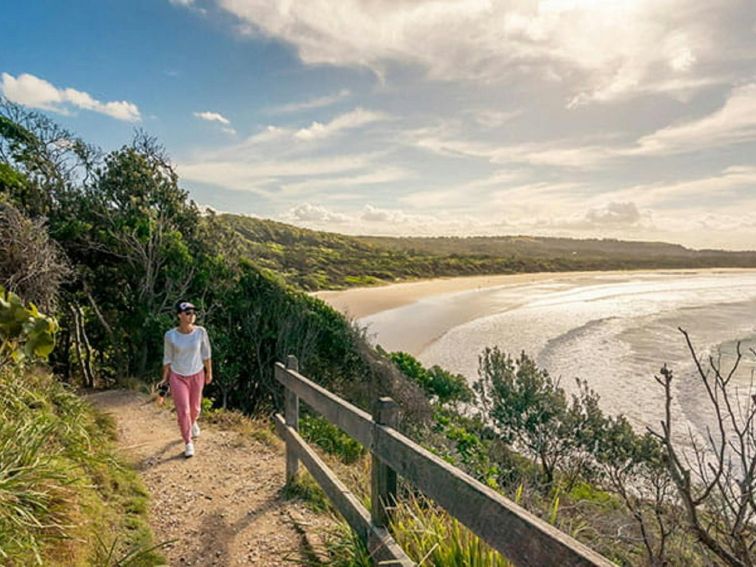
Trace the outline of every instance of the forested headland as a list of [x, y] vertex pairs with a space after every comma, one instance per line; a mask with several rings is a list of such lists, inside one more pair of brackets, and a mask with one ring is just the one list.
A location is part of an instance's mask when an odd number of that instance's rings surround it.
[[260, 265], [271, 269], [296, 286], [309, 290], [336, 289], [353, 286], [378, 285], [399, 280], [440, 277], [540, 272], [597, 270], [708, 268], [731, 267], [756, 268], [756, 251], [737, 252], [717, 250], [692, 250], [679, 245], [655, 242], [633, 242], [610, 239], [578, 239], [520, 236], [478, 237], [391, 237], [353, 236], [310, 230], [270, 220], [227, 214], [218, 214], [218, 220], [238, 233], [243, 253]]
[[[597, 397], [584, 382], [573, 398], [526, 354], [508, 354], [491, 347], [480, 354], [480, 373], [472, 388], [466, 379], [438, 367], [426, 368], [410, 355], [373, 349], [356, 326], [305, 290], [433, 276], [551, 270], [670, 267], [756, 266], [756, 253], [699, 252], [664, 244], [529, 238], [419, 239], [356, 238], [301, 229], [274, 222], [203, 211], [187, 196], [165, 149], [143, 132], [119, 149], [106, 153], [59, 127], [45, 116], [3, 101], [0, 105], [0, 335], [2, 342], [0, 377], [11, 393], [0, 405], [0, 551], [18, 564], [102, 564], [109, 548], [122, 557], [135, 547], [145, 552], [130, 564], [156, 565], [149, 536], [118, 518], [116, 503], [138, 514], [142, 496], [137, 483], [116, 478], [109, 456], [91, 452], [92, 445], [104, 445], [101, 421], [73, 392], [75, 388], [108, 388], [136, 378], [148, 384], [159, 379], [163, 331], [176, 323], [172, 306], [179, 297], [192, 298], [213, 340], [214, 382], [207, 391], [216, 411], [235, 410], [264, 417], [281, 406], [281, 390], [273, 379], [273, 362], [296, 354], [303, 373], [366, 410], [379, 395], [391, 395], [402, 406], [402, 430], [431, 450], [620, 564], [747, 565], [753, 562], [756, 467], [755, 405], [733, 406], [727, 392], [728, 369], [702, 364], [700, 379], [708, 385], [712, 403], [729, 424], [701, 446], [713, 455], [702, 469], [682, 457], [671, 435], [671, 417], [656, 431], [636, 432], [623, 417], [603, 414]], [[405, 488], [405, 503], [398, 508], [393, 529], [400, 544], [418, 561], [425, 557], [435, 565], [503, 565], [505, 561], [431, 503]], [[302, 433], [345, 466], [352, 462], [354, 494], [363, 494], [365, 450], [314, 415], [303, 416]], [[333, 556], [332, 565], [365, 565], [364, 550], [347, 537]], [[671, 396], [672, 370], [663, 368], [656, 381]], [[90, 545], [97, 526], [107, 526], [101, 547]], [[20, 429], [31, 442], [19, 451], [15, 442]], [[304, 478], [297, 494], [316, 494]], [[83, 471], [75, 483], [63, 472]]]

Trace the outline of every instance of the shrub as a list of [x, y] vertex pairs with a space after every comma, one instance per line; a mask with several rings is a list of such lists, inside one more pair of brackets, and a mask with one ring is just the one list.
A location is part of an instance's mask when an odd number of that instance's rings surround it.
[[420, 362], [410, 354], [403, 352], [395, 352], [390, 354], [391, 359], [407, 377], [421, 386], [428, 396], [434, 399], [441, 405], [453, 402], [470, 402], [473, 398], [473, 393], [469, 387], [464, 376], [453, 374], [436, 365], [428, 369], [424, 368]]
[[48, 374], [6, 367], [0, 371], [0, 472], [0, 563], [16, 565], [71, 564], [107, 564], [97, 559], [102, 546], [88, 545], [98, 538], [112, 552], [110, 556], [122, 559], [131, 555], [130, 565], [157, 565], [163, 560], [152, 549], [151, 535], [146, 522], [145, 501], [146, 495], [135, 473], [121, 464], [113, 453], [112, 440], [114, 429], [107, 419], [93, 411], [88, 404]]
[[538, 368], [534, 361], [523, 352], [516, 360], [495, 347], [485, 349], [479, 358], [479, 379], [474, 386], [486, 417], [493, 423], [502, 439], [507, 443], [531, 456], [539, 465], [547, 485], [552, 485], [556, 471], [571, 463], [578, 471], [591, 460], [586, 448], [591, 446], [595, 437], [604, 428], [604, 416], [598, 408], [598, 396], [583, 383], [578, 382], [580, 390], [570, 404], [564, 391], [554, 379], [545, 370]]
[[353, 439], [336, 426], [320, 416], [304, 415], [299, 420], [300, 433], [305, 440], [315, 444], [328, 453], [337, 456], [343, 463], [348, 464], [356, 462], [366, 451], [363, 445]]

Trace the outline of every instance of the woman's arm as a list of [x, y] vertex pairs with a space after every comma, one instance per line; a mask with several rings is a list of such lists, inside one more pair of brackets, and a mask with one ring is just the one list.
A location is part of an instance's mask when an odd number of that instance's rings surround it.
[[169, 334], [167, 332], [164, 337], [164, 348], [163, 365], [162, 378], [161, 383], [168, 383], [173, 355], [173, 346], [169, 338]]
[[213, 378], [212, 375], [212, 365], [211, 358], [206, 358], [203, 362], [205, 374], [205, 384], [210, 384]]
[[207, 331], [203, 327], [203, 332], [201, 346], [201, 355], [203, 360], [203, 364], [205, 372], [205, 384], [210, 384], [213, 378], [212, 375], [211, 348]]
[[163, 365], [162, 375], [162, 379], [160, 383], [168, 383], [169, 378], [170, 374], [171, 364], [169, 363]]

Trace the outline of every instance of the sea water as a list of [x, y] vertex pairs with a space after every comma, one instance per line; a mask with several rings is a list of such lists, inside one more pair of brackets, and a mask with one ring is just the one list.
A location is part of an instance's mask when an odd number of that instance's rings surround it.
[[630, 273], [560, 276], [535, 282], [509, 284], [432, 297], [362, 319], [374, 341], [391, 350], [405, 350], [415, 355], [426, 365], [437, 364], [453, 372], [463, 374], [471, 382], [477, 379], [478, 357], [485, 347], [496, 347], [515, 356], [524, 350], [555, 377], [568, 392], [575, 392], [575, 378], [583, 379], [599, 394], [604, 412], [626, 415], [638, 429], [658, 428], [664, 413], [664, 391], [654, 378], [664, 363], [674, 370], [672, 414], [677, 439], [686, 439], [690, 431], [702, 436], [714, 423], [713, 411], [680, 327], [686, 330], [706, 370], [709, 355], [726, 370], [733, 364], [738, 342], [745, 357], [730, 386], [739, 393], [741, 401], [747, 400], [756, 358], [749, 348], [756, 348], [756, 271], [707, 271], [698, 273], [680, 272]]

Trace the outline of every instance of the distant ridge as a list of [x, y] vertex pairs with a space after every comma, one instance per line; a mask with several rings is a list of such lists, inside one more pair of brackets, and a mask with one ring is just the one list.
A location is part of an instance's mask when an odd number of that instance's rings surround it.
[[399, 237], [353, 236], [302, 228], [271, 220], [228, 214], [218, 215], [219, 220], [239, 236], [241, 252], [260, 265], [280, 273], [289, 283], [308, 290], [335, 289], [361, 285], [374, 285], [402, 280], [434, 277], [552, 271], [595, 270], [710, 268], [725, 267], [756, 268], [756, 251], [691, 250], [681, 245], [661, 242], [640, 242], [611, 239], [580, 239], [524, 236], [458, 237]]

